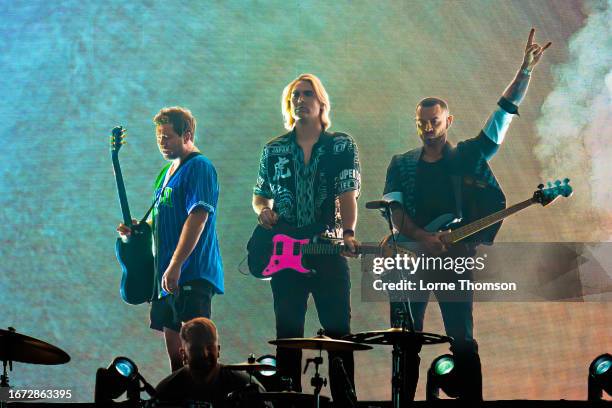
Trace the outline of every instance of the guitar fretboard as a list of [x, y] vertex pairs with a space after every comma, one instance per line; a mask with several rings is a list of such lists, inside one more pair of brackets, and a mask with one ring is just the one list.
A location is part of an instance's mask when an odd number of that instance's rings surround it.
[[[315, 243], [313, 244], [308, 244], [302, 245], [302, 253], [309, 255], [335, 255], [339, 254], [346, 248], [342, 245], [337, 245], [325, 243]], [[362, 254], [380, 254], [382, 249], [378, 246], [363, 245], [359, 247], [357, 253]]]
[[118, 152], [113, 150], [111, 154], [113, 167], [119, 198], [123, 219], [125, 225], [131, 225], [132, 223], [131, 218], [126, 191], [118, 158]]
[[520, 211], [530, 206], [536, 202], [531, 198], [527, 200], [516, 204], [508, 208], [489, 215], [479, 220], [459, 228], [442, 237], [443, 242], [451, 244], [455, 243], [496, 223], [511, 215]]

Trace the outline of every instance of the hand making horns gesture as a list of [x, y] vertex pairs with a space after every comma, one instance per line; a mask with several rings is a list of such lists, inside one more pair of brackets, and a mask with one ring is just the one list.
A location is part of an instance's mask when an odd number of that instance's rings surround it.
[[551, 46], [552, 42], [549, 42], [543, 47], [536, 43], [534, 43], [535, 31], [534, 27], [530, 31], [527, 43], [525, 49], [525, 54], [522, 66], [522, 68], [531, 71], [539, 61], [545, 50]]

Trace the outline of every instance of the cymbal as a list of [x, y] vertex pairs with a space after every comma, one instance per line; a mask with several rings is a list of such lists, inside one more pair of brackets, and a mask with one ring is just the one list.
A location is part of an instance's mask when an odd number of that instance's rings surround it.
[[343, 337], [345, 340], [364, 344], [387, 345], [392, 345], [410, 342], [416, 342], [423, 345], [435, 344], [439, 344], [452, 341], [451, 337], [441, 335], [437, 334], [417, 331], [413, 332], [399, 328], [389, 328], [389, 329], [370, 331], [352, 334]]
[[241, 363], [224, 365], [222, 366], [228, 369], [238, 371], [275, 371], [276, 367], [272, 365], [249, 361], [246, 361]]
[[16, 333], [12, 327], [7, 330], [0, 329], [0, 361], [10, 361], [34, 364], [54, 365], [67, 363], [70, 359], [69, 355], [59, 348], [43, 341], [35, 338]]
[[309, 338], [288, 338], [269, 341], [269, 343], [284, 348], [335, 351], [356, 351], [373, 349], [371, 348], [373, 347], [357, 343], [351, 341], [334, 339], [324, 335], [319, 335]]

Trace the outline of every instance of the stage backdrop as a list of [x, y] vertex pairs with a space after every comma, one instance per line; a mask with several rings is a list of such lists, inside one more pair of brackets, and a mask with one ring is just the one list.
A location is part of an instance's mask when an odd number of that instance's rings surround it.
[[[218, 170], [221, 192], [218, 209], [218, 228], [226, 276], [226, 294], [213, 299], [213, 316], [221, 333], [223, 363], [244, 361], [250, 353], [262, 354], [274, 351], [266, 342], [275, 336], [270, 285], [240, 273], [246, 242], [256, 221], [250, 205], [261, 148], [269, 139], [284, 132], [280, 110], [281, 91], [288, 82], [305, 71], [319, 75], [331, 96], [333, 130], [351, 133], [359, 147], [363, 179], [357, 235], [361, 241], [376, 241], [386, 233], [380, 215], [364, 208], [363, 203], [380, 197], [390, 156], [419, 145], [414, 126], [414, 107], [422, 97], [434, 95], [446, 98], [456, 119], [449, 135], [454, 142], [476, 135], [520, 65], [529, 28], [536, 27], [536, 41], [553, 43], [534, 72], [529, 92], [492, 167], [511, 204], [528, 198], [541, 180], [570, 176], [576, 195], [547, 208], [533, 207], [505, 222], [497, 239], [505, 242], [608, 241], [612, 218], [610, 194], [611, 62], [611, 1], [501, 0], [402, 2], [325, 1], [205, 2], [167, 1], [4, 1], [0, 6], [3, 46], [0, 55], [2, 170], [0, 181], [0, 311], [0, 324], [60, 346], [71, 355], [71, 363], [61, 366], [14, 365], [10, 382], [17, 388], [72, 389], [73, 401], [92, 401], [96, 369], [122, 354], [136, 361], [145, 377], [154, 385], [170, 372], [161, 336], [148, 329], [148, 307], [124, 305], [118, 294], [120, 271], [114, 255], [115, 227], [121, 220], [109, 153], [109, 131], [115, 124], [127, 127], [129, 136], [120, 156], [133, 215], [141, 216], [150, 203], [152, 183], [164, 162], [157, 150], [151, 118], [163, 106], [179, 105], [190, 108], [198, 119], [197, 144]], [[602, 295], [561, 303], [479, 303], [475, 305], [475, 334], [481, 348], [485, 399], [585, 399], [588, 364], [597, 354], [612, 350], [611, 306]], [[358, 396], [362, 399], [390, 398], [390, 349], [382, 347], [356, 355]], [[353, 261], [352, 332], [388, 328], [388, 305], [361, 302], [359, 261]], [[425, 371], [435, 356], [447, 352], [448, 346], [424, 347], [417, 398], [424, 398]], [[427, 311], [425, 331], [444, 332], [437, 304], [432, 303]], [[311, 303], [305, 332], [312, 336], [320, 326]]]

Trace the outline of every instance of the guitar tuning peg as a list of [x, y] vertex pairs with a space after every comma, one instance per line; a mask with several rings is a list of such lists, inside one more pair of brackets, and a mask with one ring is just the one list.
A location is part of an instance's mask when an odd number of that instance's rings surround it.
[[536, 187], [540, 190], [542, 190], [544, 188], [544, 184], [541, 183]]
[[127, 141], [121, 141], [121, 143], [119, 144], [123, 145], [127, 144]]

